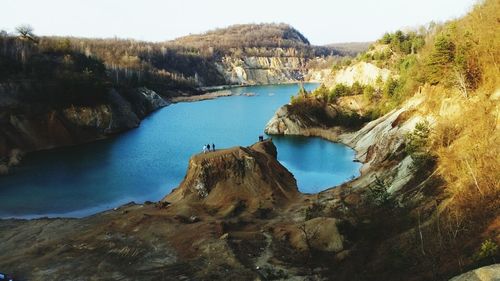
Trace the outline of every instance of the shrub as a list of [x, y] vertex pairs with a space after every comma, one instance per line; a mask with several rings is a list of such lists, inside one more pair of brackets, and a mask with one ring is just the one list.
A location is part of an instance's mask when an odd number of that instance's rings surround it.
[[376, 92], [374, 87], [370, 85], [368, 85], [364, 87], [363, 92], [363, 96], [369, 101], [373, 100], [375, 92]]
[[471, 205], [482, 205], [477, 210], [483, 219], [493, 214], [489, 210], [498, 209], [500, 173], [500, 148], [498, 144], [500, 135], [497, 130], [498, 118], [495, 112], [498, 106], [496, 102], [491, 100], [485, 95], [480, 95], [475, 100], [460, 99], [456, 101], [462, 108], [460, 115], [437, 120], [436, 133], [432, 135], [432, 144], [437, 157], [438, 171], [446, 182], [448, 191], [453, 198], [453, 203], [459, 212], [467, 216], [472, 215]]
[[[357, 81], [350, 86], [340, 83], [341, 84], [336, 84], [334, 88], [328, 93], [328, 99], [331, 103], [332, 102], [337, 98], [343, 96], [357, 95], [361, 95], [365, 93], [364, 92], [365, 88], [371, 88], [367, 91], [372, 91], [370, 90], [374, 88], [373, 87], [368, 85], [363, 85]], [[317, 92], [321, 93], [323, 93], [327, 92], [323, 89], [322, 89]]]
[[423, 166], [433, 159], [430, 148], [430, 139], [429, 139], [431, 131], [429, 123], [426, 120], [421, 122], [417, 123], [413, 131], [405, 135], [405, 149], [406, 153], [412, 157], [415, 168], [418, 168]]
[[377, 206], [389, 208], [395, 206], [395, 203], [390, 194], [388, 191], [388, 188], [386, 182], [382, 180], [378, 177], [376, 177], [374, 184], [369, 186], [368, 195], [370, 202]]
[[344, 84], [337, 84], [332, 90], [330, 94], [330, 100], [332, 100], [338, 97], [351, 94], [350, 93], [350, 88]]
[[328, 97], [329, 93], [329, 91], [327, 87], [323, 84], [321, 84], [318, 88], [313, 91], [312, 93], [314, 96], [323, 98]]
[[350, 90], [350, 95], [359, 95], [363, 94], [363, 92], [364, 86], [362, 85], [357, 81], [353, 83]]
[[321, 217], [325, 208], [325, 206], [318, 201], [319, 202], [315, 202], [305, 210], [305, 219], [306, 221], [317, 217]]
[[386, 81], [382, 90], [382, 93], [384, 97], [389, 99], [395, 97], [396, 93], [397, 93], [397, 89], [399, 85], [399, 80], [391, 77]]
[[475, 257], [476, 260], [479, 261], [490, 259], [493, 261], [491, 262], [496, 262], [495, 259], [498, 253], [498, 246], [495, 242], [490, 239], [486, 239], [481, 245], [478, 251], [476, 252]]

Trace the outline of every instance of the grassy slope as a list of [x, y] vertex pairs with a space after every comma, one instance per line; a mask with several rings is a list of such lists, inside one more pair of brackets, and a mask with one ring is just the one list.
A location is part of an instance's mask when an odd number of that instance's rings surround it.
[[[400, 277], [406, 280], [413, 271], [413, 278], [425, 277], [440, 280], [448, 277], [451, 272], [461, 271], [498, 261], [500, 238], [500, 156], [500, 124], [499, 113], [500, 71], [498, 59], [500, 55], [500, 35], [498, 21], [499, 1], [489, 0], [477, 5], [468, 15], [440, 26], [433, 26], [417, 34], [416, 39], [425, 37], [425, 43], [416, 51], [412, 49], [413, 40], [400, 40], [396, 42], [382, 39], [376, 44], [389, 46], [388, 54], [362, 54], [353, 62], [366, 61], [389, 68], [399, 76], [374, 89], [367, 95], [363, 88], [341, 86], [330, 89], [321, 88], [313, 93], [313, 99], [335, 104], [339, 95], [364, 94], [371, 104], [371, 110], [377, 116], [399, 107], [415, 94], [422, 96], [424, 101], [419, 111], [429, 117], [432, 122], [420, 124], [420, 128], [408, 136], [407, 151], [414, 159], [423, 175], [432, 175], [428, 178], [417, 177], [413, 185], [423, 191], [423, 200], [417, 199], [417, 204], [403, 212], [394, 210], [382, 215], [391, 220], [392, 231], [382, 231], [387, 225], [373, 216], [368, 215], [374, 222], [368, 231], [383, 234], [386, 238], [372, 240], [380, 246], [370, 245], [360, 249], [359, 262], [367, 263], [368, 270], [381, 275], [407, 272]], [[295, 107], [308, 107], [309, 102], [300, 97], [292, 101]], [[375, 247], [378, 258], [360, 258]], [[394, 267], [400, 268], [394, 273]]]

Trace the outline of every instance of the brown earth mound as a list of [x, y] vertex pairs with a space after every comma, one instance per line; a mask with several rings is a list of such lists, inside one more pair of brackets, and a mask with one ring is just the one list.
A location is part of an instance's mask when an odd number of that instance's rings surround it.
[[229, 149], [195, 155], [190, 159], [187, 174], [182, 183], [170, 194], [162, 200], [175, 205], [185, 205], [201, 204], [221, 215], [227, 215], [244, 210], [253, 211], [259, 209], [283, 206], [297, 198], [299, 193], [297, 187], [296, 181], [291, 173], [276, 160], [277, 153], [276, 148], [270, 139], [247, 147], [234, 147]]

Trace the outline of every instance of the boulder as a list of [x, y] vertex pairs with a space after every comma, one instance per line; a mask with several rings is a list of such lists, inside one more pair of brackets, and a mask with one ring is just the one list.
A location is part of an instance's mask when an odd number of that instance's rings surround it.
[[297, 249], [303, 250], [307, 250], [307, 238], [310, 244], [313, 249], [326, 252], [341, 252], [344, 248], [343, 244], [344, 240], [343, 236], [339, 232], [337, 226], [338, 220], [334, 218], [318, 217], [307, 221], [304, 223], [297, 224], [290, 229], [289, 239], [292, 246]]
[[500, 280], [500, 264], [495, 264], [493, 265], [487, 266], [476, 269], [460, 275], [449, 280], [451, 281], [496, 281]]

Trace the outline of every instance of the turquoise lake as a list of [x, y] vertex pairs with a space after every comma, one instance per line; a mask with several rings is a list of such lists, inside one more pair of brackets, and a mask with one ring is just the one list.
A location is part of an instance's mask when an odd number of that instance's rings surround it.
[[[139, 203], [149, 200], [157, 201], [167, 194], [181, 182], [185, 175], [189, 159], [193, 154], [200, 153], [204, 144], [215, 143], [217, 149], [241, 145], [246, 146], [255, 143], [262, 134], [266, 124], [280, 106], [289, 102], [291, 96], [298, 92], [298, 84], [256, 86], [231, 89], [236, 95], [206, 101], [173, 104], [155, 112], [143, 120], [140, 127], [112, 138], [83, 145], [33, 153], [26, 156], [21, 166], [11, 175], [0, 177], [0, 218], [10, 217], [29, 218], [46, 216], [79, 217], [90, 215], [132, 201]], [[354, 151], [343, 145], [330, 142], [317, 138], [293, 137], [272, 137], [278, 151], [278, 160], [294, 174], [301, 192], [315, 193], [339, 184], [359, 174], [360, 163], [354, 162]], [[306, 90], [314, 89], [318, 84], [305, 84]], [[252, 96], [243, 95], [249, 93], [256, 95]]]

